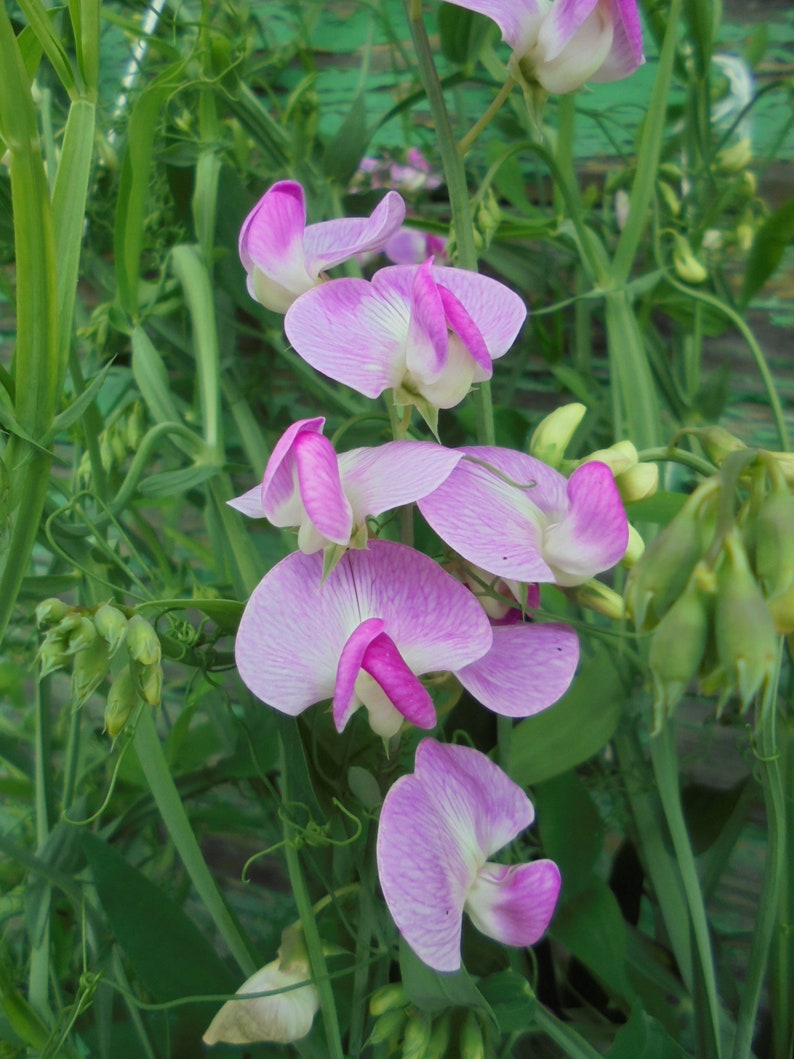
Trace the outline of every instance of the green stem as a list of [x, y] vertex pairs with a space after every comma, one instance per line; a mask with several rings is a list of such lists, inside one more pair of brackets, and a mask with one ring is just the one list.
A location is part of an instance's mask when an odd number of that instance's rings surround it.
[[689, 913], [707, 1009], [708, 1020], [697, 1019], [701, 1035], [701, 1053], [705, 1058], [721, 1056], [720, 1029], [720, 1008], [716, 983], [715, 968], [707, 917], [695, 861], [684, 817], [680, 794], [679, 773], [674, 737], [674, 726], [669, 720], [662, 730], [650, 740], [651, 759], [664, 813], [671, 836]]
[[596, 1050], [567, 1023], [562, 1021], [545, 1008], [538, 1005], [533, 1014], [533, 1022], [546, 1036], [557, 1044], [569, 1059], [602, 1059], [602, 1053]]
[[517, 82], [509, 76], [496, 96], [483, 114], [465, 136], [458, 142], [458, 152], [463, 158], [468, 151], [502, 106], [509, 96]]
[[[769, 683], [761, 702], [757, 704], [756, 753], [758, 769], [763, 790], [768, 826], [764, 879], [753, 936], [747, 976], [741, 992], [732, 1059], [750, 1059], [759, 1003], [773, 937], [777, 928], [779, 942], [790, 925], [787, 921], [787, 897], [784, 885], [789, 869], [787, 862], [786, 803], [776, 729], [777, 713], [777, 693], [782, 645], [782, 640], [779, 645], [775, 678]], [[791, 1027], [791, 982], [783, 982], [787, 988], [786, 1002], [779, 1012], [788, 1037]], [[792, 1054], [786, 1042], [781, 1041], [778, 1029], [775, 1052], [771, 1053], [776, 1059], [785, 1059]]]

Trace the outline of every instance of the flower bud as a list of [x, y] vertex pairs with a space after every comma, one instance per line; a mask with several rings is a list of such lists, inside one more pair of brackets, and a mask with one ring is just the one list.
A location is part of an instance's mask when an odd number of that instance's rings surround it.
[[111, 659], [124, 641], [127, 629], [127, 619], [122, 612], [110, 603], [106, 603], [99, 607], [94, 616], [94, 625], [99, 636], [108, 644]]
[[108, 644], [98, 635], [90, 645], [75, 655], [72, 671], [71, 689], [72, 705], [76, 708], [82, 706], [108, 673], [110, 656]]
[[367, 1041], [368, 1045], [377, 1045], [388, 1041], [400, 1033], [406, 1021], [407, 1015], [406, 1009], [394, 1009], [384, 1013], [376, 1019], [373, 1029]]
[[153, 626], [145, 619], [139, 615], [135, 614], [128, 621], [126, 633], [126, 645], [131, 658], [145, 665], [161, 662], [161, 648], [159, 640]]
[[65, 665], [69, 658], [65, 645], [64, 639], [53, 629], [47, 633], [39, 649], [37, 657], [40, 665], [40, 680]]
[[451, 1020], [449, 1015], [443, 1015], [434, 1021], [429, 1041], [425, 1051], [423, 1059], [446, 1059], [451, 1034]]
[[160, 706], [162, 695], [163, 672], [159, 662], [144, 665], [140, 663], [131, 662], [130, 667], [137, 680], [137, 685], [141, 696], [147, 704], [155, 708]]
[[723, 539], [722, 562], [718, 572], [718, 591], [716, 611], [716, 641], [719, 660], [727, 677], [738, 692], [742, 710], [746, 710], [759, 690], [763, 689], [774, 674], [777, 650], [775, 626], [769, 610], [753, 575], [738, 531], [730, 531]]
[[626, 505], [653, 496], [658, 489], [659, 477], [658, 465], [654, 463], [636, 463], [632, 467], [616, 476], [616, 484], [622, 500]]
[[587, 411], [586, 406], [580, 403], [571, 403], [558, 408], [543, 419], [534, 432], [530, 442], [529, 450], [531, 455], [554, 468], [559, 468], [566, 449]]
[[761, 504], [757, 514], [755, 530], [755, 564], [756, 574], [766, 597], [771, 598], [784, 593], [794, 581], [794, 499], [780, 474]]
[[35, 611], [38, 628], [55, 625], [65, 617], [69, 610], [69, 606], [57, 597], [53, 597], [41, 601], [36, 607]]
[[630, 522], [628, 527], [629, 533], [628, 545], [623, 557], [620, 562], [623, 567], [630, 570], [640, 559], [645, 551], [645, 542], [636, 528]]
[[673, 254], [673, 263], [675, 271], [679, 278], [685, 282], [695, 285], [704, 282], [708, 276], [708, 272], [695, 256], [687, 240], [679, 234], [675, 234], [675, 248]]
[[794, 583], [792, 583], [786, 591], [767, 601], [768, 608], [773, 620], [776, 632], [780, 635], [790, 635], [794, 630]]
[[369, 1006], [370, 1015], [377, 1017], [389, 1011], [408, 1006], [409, 1000], [402, 983], [390, 983], [375, 991], [370, 999]]
[[638, 630], [643, 631], [654, 627], [683, 590], [697, 561], [702, 555], [709, 542], [713, 531], [716, 501], [720, 486], [718, 479], [714, 478], [705, 482], [688, 498], [680, 511], [657, 537], [647, 546], [643, 555], [630, 572], [627, 582], [625, 596], [627, 613], [632, 617]]
[[652, 635], [648, 661], [654, 684], [654, 734], [661, 730], [688, 686], [698, 673], [706, 648], [710, 623], [711, 606], [708, 591], [710, 570], [702, 560], [696, 566], [683, 592], [664, 615]]
[[482, 1029], [476, 1011], [469, 1009], [466, 1014], [460, 1033], [460, 1054], [468, 1059], [485, 1059], [486, 1052]]
[[121, 732], [140, 701], [137, 686], [129, 665], [121, 670], [113, 681], [110, 687], [104, 713], [105, 729], [113, 739]]
[[716, 160], [720, 168], [729, 173], [738, 173], [747, 167], [753, 161], [753, 154], [751, 140], [746, 136], [718, 152]]
[[621, 596], [608, 586], [594, 579], [590, 580], [581, 585], [563, 589], [568, 598], [580, 606], [594, 611], [614, 620], [619, 621], [625, 617], [624, 602]]
[[638, 454], [636, 448], [632, 442], [625, 440], [616, 443], [606, 448], [591, 453], [579, 462], [579, 465], [596, 461], [606, 464], [610, 469], [614, 477], [623, 474], [638, 464]]
[[[424, 1059], [425, 1053], [431, 1037], [431, 1020], [428, 1014], [419, 1010], [415, 1010], [408, 1019], [405, 1027], [403, 1039], [402, 1059]], [[469, 1055], [464, 1050], [463, 1055]]]
[[81, 616], [78, 623], [67, 634], [65, 645], [68, 654], [75, 654], [89, 647], [95, 640], [97, 636], [96, 630], [91, 619], [85, 616]]
[[721, 466], [731, 453], [748, 448], [744, 442], [724, 428], [719, 426], [711, 426], [699, 428], [689, 428], [679, 433], [685, 433], [696, 437], [699, 441], [709, 459], [717, 466]]

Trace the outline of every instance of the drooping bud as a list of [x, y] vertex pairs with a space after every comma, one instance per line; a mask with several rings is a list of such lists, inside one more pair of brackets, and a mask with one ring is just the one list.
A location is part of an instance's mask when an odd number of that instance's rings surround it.
[[66, 665], [70, 657], [66, 650], [64, 638], [58, 634], [57, 627], [47, 633], [39, 649], [37, 657], [40, 665], [40, 680], [51, 673]]
[[[424, 1059], [431, 1035], [431, 1022], [429, 1014], [416, 1009], [407, 1020], [403, 1038], [402, 1059]], [[464, 1050], [463, 1055], [469, 1055]]]
[[68, 632], [65, 643], [65, 647], [68, 654], [75, 654], [89, 647], [97, 639], [97, 634], [93, 621], [89, 618], [85, 616], [81, 616], [78, 623]]
[[409, 1000], [402, 983], [390, 983], [375, 991], [370, 999], [369, 1006], [370, 1014], [374, 1017], [378, 1017], [386, 1012], [408, 1006]]
[[616, 484], [624, 504], [636, 502], [653, 496], [658, 489], [659, 477], [658, 465], [654, 463], [638, 463], [616, 476]]
[[486, 1052], [482, 1029], [479, 1019], [475, 1010], [469, 1009], [466, 1014], [460, 1032], [460, 1054], [468, 1059], [485, 1059]]
[[721, 466], [733, 452], [746, 449], [747, 445], [740, 439], [724, 428], [716, 425], [702, 428], [688, 428], [678, 433], [691, 435], [697, 437], [708, 457], [717, 466]]
[[106, 603], [99, 607], [94, 616], [94, 625], [100, 637], [108, 644], [111, 658], [123, 643], [126, 635], [127, 627], [127, 619], [121, 611], [110, 603]]
[[623, 440], [603, 449], [594, 451], [581, 460], [578, 465], [596, 461], [607, 464], [615, 478], [625, 473], [638, 464], [638, 456], [637, 449], [631, 441]]
[[629, 523], [629, 538], [627, 548], [621, 561], [621, 565], [627, 569], [631, 569], [641, 558], [645, 551], [645, 542], [636, 527]]
[[580, 606], [591, 610], [617, 621], [622, 620], [625, 615], [624, 602], [622, 597], [610, 587], [595, 579], [591, 579], [582, 585], [563, 589], [568, 598]]
[[137, 687], [137, 683], [132, 673], [129, 664], [121, 670], [113, 681], [109, 690], [104, 713], [105, 729], [113, 739], [121, 732], [140, 701], [140, 697]]
[[126, 635], [126, 645], [131, 658], [144, 665], [150, 665], [161, 661], [161, 648], [159, 639], [152, 625], [145, 619], [139, 615], [135, 614], [128, 620]]
[[711, 538], [714, 526], [716, 502], [720, 487], [719, 479], [713, 478], [701, 484], [688, 498], [683, 507], [659, 535], [647, 546], [643, 555], [630, 572], [627, 582], [625, 596], [627, 613], [632, 617], [638, 630], [644, 631], [655, 626], [684, 588], [696, 563], [701, 557]]
[[757, 515], [755, 529], [755, 569], [763, 591], [768, 599], [785, 593], [794, 580], [794, 500], [779, 469], [775, 468], [772, 474], [772, 488], [761, 503]]
[[534, 432], [530, 442], [529, 450], [531, 455], [556, 469], [560, 466], [566, 449], [587, 411], [586, 405], [579, 403], [571, 403], [558, 408], [543, 419]]
[[52, 597], [41, 601], [36, 607], [35, 611], [37, 624], [39, 628], [47, 627], [55, 625], [65, 617], [69, 610], [69, 606], [60, 599], [56, 597]]
[[110, 654], [108, 644], [98, 635], [90, 645], [75, 655], [72, 671], [71, 690], [73, 708], [79, 708], [99, 685], [109, 671]]
[[757, 693], [765, 688], [774, 675], [777, 650], [777, 639], [773, 619], [751, 570], [740, 535], [735, 530], [726, 534], [723, 540], [722, 562], [718, 572], [718, 594], [716, 608], [716, 640], [719, 659], [730, 685], [738, 691], [742, 711], [746, 710]]
[[407, 1019], [407, 1009], [392, 1009], [379, 1016], [376, 1020], [367, 1042], [370, 1046], [387, 1042], [399, 1036]]
[[131, 662], [130, 666], [136, 676], [139, 692], [146, 703], [155, 708], [159, 707], [162, 699], [163, 672], [159, 662], [146, 665], [139, 663]]
[[673, 254], [673, 263], [676, 274], [685, 282], [696, 285], [705, 281], [708, 277], [708, 271], [695, 256], [686, 238], [675, 232], [675, 246]]
[[696, 566], [683, 592], [664, 615], [652, 635], [648, 661], [654, 684], [654, 735], [661, 730], [690, 683], [698, 673], [706, 650], [711, 614], [711, 598], [709, 594], [711, 571], [702, 560]]
[[429, 1041], [423, 1059], [446, 1059], [451, 1033], [451, 1017], [445, 1013], [434, 1021]]

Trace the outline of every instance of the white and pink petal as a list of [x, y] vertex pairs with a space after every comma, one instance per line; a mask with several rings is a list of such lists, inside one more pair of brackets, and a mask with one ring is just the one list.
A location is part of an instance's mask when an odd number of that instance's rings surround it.
[[549, 860], [539, 860], [525, 864], [508, 866], [487, 862], [479, 872], [467, 895], [465, 909], [476, 928], [488, 936], [509, 946], [524, 947], [535, 944], [547, 930], [555, 909], [561, 884], [561, 876], [556, 864]]

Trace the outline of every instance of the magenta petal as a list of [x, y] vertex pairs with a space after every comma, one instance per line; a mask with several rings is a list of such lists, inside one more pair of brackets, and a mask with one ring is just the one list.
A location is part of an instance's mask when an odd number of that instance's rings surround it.
[[320, 417], [294, 422], [284, 433], [276, 444], [266, 466], [261, 487], [262, 506], [265, 515], [274, 525], [282, 527], [299, 525], [301, 507], [298, 500], [295, 478], [295, 466], [293, 448], [298, 437], [305, 432], [321, 434], [326, 420]]
[[482, 868], [468, 894], [465, 908], [476, 927], [486, 935], [511, 946], [524, 947], [536, 943], [547, 929], [555, 908], [561, 884], [560, 872], [555, 863], [549, 860], [541, 860], [511, 867], [489, 863]]
[[386, 694], [393, 705], [406, 719], [417, 727], [427, 729], [435, 727], [436, 721], [435, 707], [429, 693], [406, 664], [395, 644], [388, 635], [382, 633], [369, 643], [361, 664], [365, 672], [369, 673]]
[[339, 455], [339, 467], [344, 490], [352, 506], [355, 524], [368, 515], [376, 516], [384, 512], [416, 501], [440, 486], [461, 459], [461, 453], [431, 442], [407, 441], [388, 442], [376, 448], [360, 448]]
[[491, 378], [493, 371], [491, 356], [483, 338], [477, 326], [461, 303], [452, 292], [439, 285], [438, 289], [448, 324], [451, 330], [459, 336], [468, 351], [479, 367], [480, 371], [477, 376], [477, 381], [483, 381]]
[[555, 573], [556, 583], [563, 585], [576, 585], [611, 567], [623, 557], [628, 543], [628, 524], [623, 504], [609, 467], [596, 461], [579, 466], [568, 481], [569, 513], [561, 522], [547, 530], [544, 543], [544, 556]]
[[401, 226], [405, 216], [405, 204], [398, 192], [390, 191], [379, 204], [369, 218], [346, 218], [327, 221], [308, 226], [304, 235], [304, 247], [307, 259], [307, 266], [311, 275], [316, 278], [324, 271], [358, 254], [379, 250]]
[[337, 671], [333, 702], [333, 719], [338, 732], [343, 731], [350, 717], [358, 705], [355, 694], [355, 683], [362, 666], [365, 655], [372, 642], [382, 634], [386, 623], [381, 619], [371, 618], [362, 622], [351, 635], [345, 644], [340, 657]]
[[488, 653], [455, 674], [463, 685], [482, 705], [498, 714], [517, 718], [531, 716], [554, 704], [568, 688], [574, 676], [579, 656], [579, 647], [577, 633], [565, 624], [522, 622], [493, 627], [493, 646]]
[[492, 360], [499, 359], [511, 348], [527, 316], [527, 309], [521, 297], [503, 284], [487, 276], [461, 269], [444, 266], [434, 266], [434, 275], [436, 282], [452, 294], [463, 307], [476, 326], [484, 341]]
[[285, 332], [299, 356], [320, 372], [371, 398], [378, 397], [384, 390], [400, 385], [405, 371], [404, 350], [409, 318], [409, 304], [383, 297], [374, 285], [364, 280], [344, 278], [330, 281], [308, 291], [291, 305], [285, 317]]
[[[458, 6], [482, 14], [490, 18], [499, 26], [504, 40], [513, 48], [518, 47], [525, 34], [525, 26], [528, 21], [537, 21], [541, 10], [541, 3], [537, 0], [448, 0]], [[542, 6], [545, 10], [545, 0]]]
[[423, 382], [434, 383], [443, 372], [447, 362], [448, 346], [448, 331], [441, 295], [431, 274], [431, 262], [427, 261], [415, 271], [410, 312], [410, 319], [406, 347], [406, 369]]
[[611, 48], [604, 62], [595, 74], [589, 80], [599, 83], [609, 82], [629, 77], [644, 61], [642, 38], [642, 29], [636, 0], [612, 0], [614, 32]]
[[301, 498], [310, 521], [323, 536], [334, 543], [348, 546], [353, 528], [353, 519], [351, 507], [343, 491], [336, 454], [330, 441], [321, 434], [306, 432], [297, 437], [293, 446]]
[[306, 215], [304, 194], [301, 185], [293, 181], [282, 181], [273, 185], [265, 194], [247, 216], [240, 231], [238, 247], [241, 261], [248, 272], [255, 266], [270, 273], [278, 273], [287, 262], [289, 267], [304, 260], [303, 239]]

